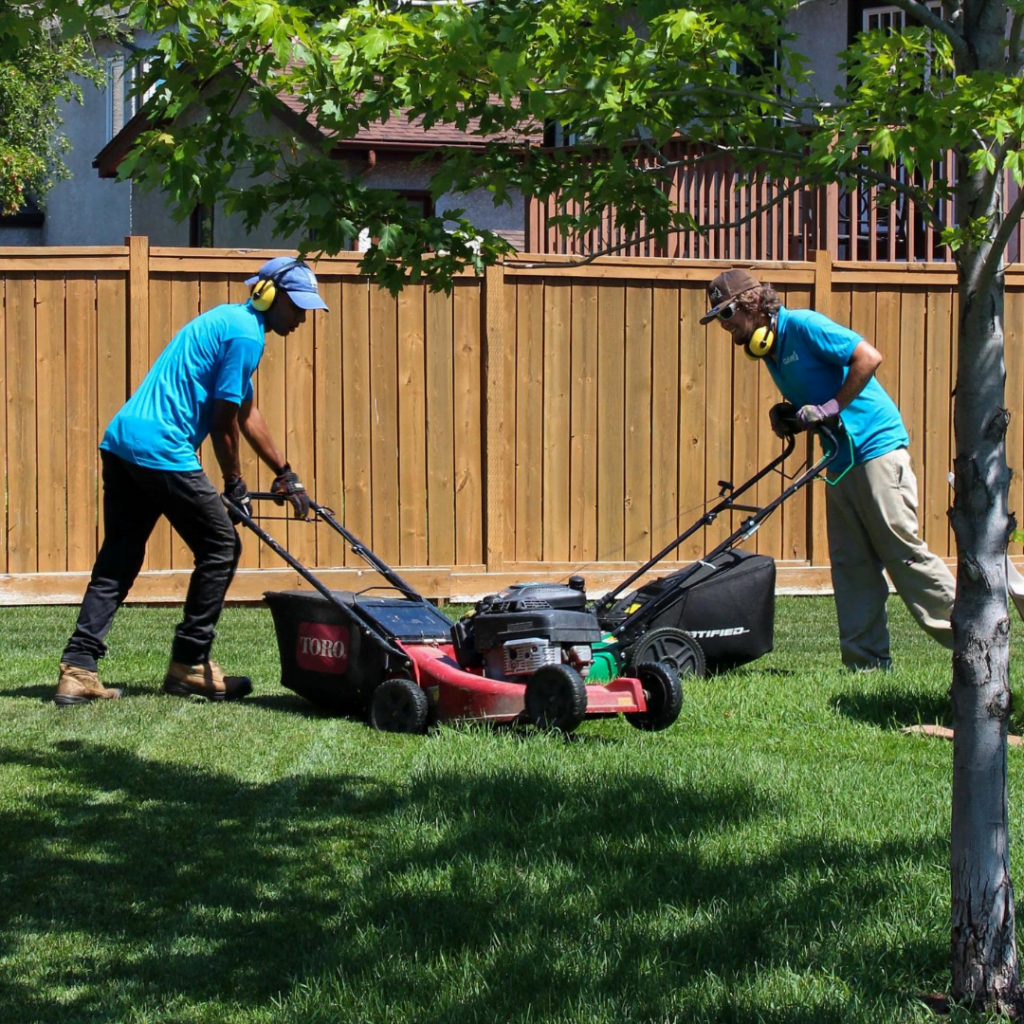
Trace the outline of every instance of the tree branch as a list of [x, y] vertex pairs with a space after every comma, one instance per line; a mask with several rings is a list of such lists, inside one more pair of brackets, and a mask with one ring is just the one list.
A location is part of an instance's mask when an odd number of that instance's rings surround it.
[[1024, 12], [1018, 12], [1012, 19], [1008, 40], [1008, 63], [1011, 69], [1018, 69], [1020, 62], [1020, 45], [1022, 29], [1024, 26]]

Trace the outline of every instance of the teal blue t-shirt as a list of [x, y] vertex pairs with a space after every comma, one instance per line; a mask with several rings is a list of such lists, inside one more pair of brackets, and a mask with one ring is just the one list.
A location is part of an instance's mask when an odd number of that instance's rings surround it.
[[100, 447], [134, 464], [160, 470], [188, 471], [201, 469], [196, 451], [209, 433], [215, 400], [222, 400], [240, 405], [253, 397], [251, 378], [264, 351], [265, 332], [263, 315], [247, 303], [219, 305], [189, 322], [170, 341], [139, 386], [108, 426]]
[[[863, 339], [853, 331], [812, 310], [790, 310], [780, 307], [773, 357], [764, 360], [776, 384], [786, 399], [798, 407], [808, 404], [821, 404], [836, 396], [847, 375], [849, 362], [856, 347]], [[874, 376], [860, 393], [841, 413], [841, 420], [852, 443], [853, 464], [857, 465], [909, 444], [909, 438], [898, 409], [878, 380]], [[830, 470], [832, 476], [850, 465], [850, 442], [843, 442]]]

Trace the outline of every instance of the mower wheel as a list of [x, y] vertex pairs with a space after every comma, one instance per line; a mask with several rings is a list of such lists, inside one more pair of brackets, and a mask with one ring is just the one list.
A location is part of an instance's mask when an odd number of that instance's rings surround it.
[[706, 671], [706, 666], [704, 654], [698, 642], [689, 633], [674, 627], [661, 627], [652, 630], [641, 637], [630, 653], [629, 660], [632, 665], [636, 666], [651, 662], [660, 662], [673, 668], [680, 677], [691, 675], [702, 678]]
[[426, 728], [429, 707], [426, 693], [412, 680], [401, 678], [392, 678], [378, 685], [372, 694], [369, 712], [369, 722], [376, 730], [403, 733], [423, 733]]
[[626, 713], [625, 717], [634, 727], [646, 731], [658, 731], [668, 728], [677, 720], [681, 711], [683, 700], [682, 684], [674, 666], [661, 662], [646, 662], [637, 666], [634, 671], [643, 688], [648, 709], [643, 712]]
[[526, 685], [525, 706], [528, 718], [540, 729], [571, 733], [585, 717], [588, 704], [586, 686], [578, 671], [567, 665], [557, 664], [542, 667], [532, 675]]

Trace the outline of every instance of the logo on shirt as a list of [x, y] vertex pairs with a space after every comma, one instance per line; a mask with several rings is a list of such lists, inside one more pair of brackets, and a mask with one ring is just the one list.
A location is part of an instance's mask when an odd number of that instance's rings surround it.
[[798, 361], [798, 353], [794, 352], [782, 358], [783, 365], [787, 365], [794, 362]]

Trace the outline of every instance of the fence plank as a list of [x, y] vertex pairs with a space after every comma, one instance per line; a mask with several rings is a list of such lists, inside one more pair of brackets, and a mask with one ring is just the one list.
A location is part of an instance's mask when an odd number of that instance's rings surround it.
[[477, 281], [456, 285], [453, 295], [454, 307], [454, 361], [455, 469], [455, 565], [478, 564], [486, 558], [482, 513], [484, 487], [483, 418], [480, 398], [482, 385], [483, 357], [481, 338], [481, 285]]
[[67, 366], [65, 344], [65, 284], [63, 274], [39, 273], [36, 277], [36, 345], [37, 439], [36, 466], [39, 508], [37, 540], [37, 561], [40, 572], [61, 572], [67, 570], [67, 411], [66, 379], [70, 368], [77, 374], [79, 368]]
[[571, 362], [572, 386], [570, 417], [571, 444], [570, 457], [570, 560], [581, 562], [597, 559], [597, 497], [599, 462], [598, 453], [597, 341], [598, 337], [598, 286], [574, 282], [572, 286]]
[[615, 561], [624, 559], [624, 403], [623, 386], [625, 357], [623, 344], [625, 295], [622, 283], [608, 282], [601, 285], [598, 295], [599, 316], [598, 325], [598, 506], [597, 510], [598, 540], [597, 559], [604, 561]]
[[[369, 320], [369, 284], [366, 278], [342, 281], [342, 358], [344, 421], [343, 437], [344, 459], [344, 525], [360, 540], [369, 543], [372, 536], [370, 495]], [[348, 551], [346, 555], [346, 565], [364, 565], [363, 561]]]
[[370, 291], [371, 376], [371, 430], [373, 537], [373, 548], [387, 563], [398, 563], [400, 555], [397, 370], [397, 304], [395, 299], [382, 288], [372, 287]]
[[520, 282], [517, 292], [517, 338], [516, 435], [515, 558], [520, 561], [541, 561], [543, 557], [542, 515], [543, 511], [543, 380], [544, 282]]
[[543, 441], [542, 484], [542, 557], [544, 561], [564, 561], [569, 558], [570, 413], [571, 391], [571, 283], [567, 281], [548, 281], [544, 289], [543, 397], [542, 425]]
[[680, 391], [679, 386], [679, 350], [680, 318], [678, 289], [654, 285], [652, 300], [652, 379], [651, 400], [651, 555], [660, 550], [678, 534], [678, 513], [679, 509], [678, 476], [680, 437], [679, 422]]
[[425, 353], [425, 290], [419, 287], [408, 287], [399, 295], [397, 317], [398, 347], [399, 483], [399, 523], [401, 564], [408, 566], [428, 565], [427, 520]]
[[426, 296], [426, 382], [428, 485], [428, 550], [431, 565], [452, 565], [455, 560], [454, 499], [453, 494], [454, 462], [453, 356], [453, 311], [451, 301], [445, 294], [431, 292]]
[[[341, 512], [340, 501], [343, 495], [343, 426], [344, 422], [342, 352], [342, 286], [337, 278], [321, 280], [320, 292], [330, 310], [329, 314], [317, 315], [314, 326], [315, 354], [314, 397], [316, 441], [314, 464], [306, 472], [311, 479], [302, 478], [318, 502]], [[343, 538], [332, 529], [317, 531], [317, 565], [323, 567], [342, 567], [345, 563], [345, 543]]]
[[653, 553], [651, 548], [652, 414], [652, 291], [650, 287], [630, 285], [625, 288], [625, 361], [624, 508], [624, 550], [626, 559], [644, 561]]
[[10, 572], [34, 572], [38, 569], [36, 428], [37, 412], [35, 281], [33, 276], [8, 275], [6, 293], [7, 308], [6, 327], [7, 348], [8, 458], [7, 499], [8, 562]]

